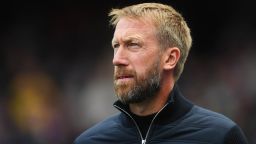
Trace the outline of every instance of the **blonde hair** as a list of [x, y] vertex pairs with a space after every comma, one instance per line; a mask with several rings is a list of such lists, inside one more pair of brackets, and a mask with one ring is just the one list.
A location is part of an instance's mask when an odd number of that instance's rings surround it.
[[138, 18], [149, 18], [153, 23], [156, 27], [157, 38], [158, 38], [161, 47], [165, 48], [172, 47], [177, 47], [181, 50], [181, 55], [179, 61], [178, 61], [174, 71], [174, 77], [176, 81], [178, 80], [184, 68], [184, 65], [188, 55], [192, 43], [192, 39], [190, 34], [190, 30], [181, 14], [176, 11], [173, 7], [166, 5], [158, 3], [141, 3], [143, 4], [139, 4], [125, 7], [121, 9], [112, 9], [109, 15], [111, 17], [110, 24], [115, 27], [121, 18], [125, 17]]

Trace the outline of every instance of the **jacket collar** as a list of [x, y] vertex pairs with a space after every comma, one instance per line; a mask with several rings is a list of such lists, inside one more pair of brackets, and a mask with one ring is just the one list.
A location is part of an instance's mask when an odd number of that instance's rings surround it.
[[[175, 84], [172, 91], [170, 92], [167, 104], [162, 110], [157, 117], [156, 122], [156, 123], [161, 124], [169, 123], [174, 121], [182, 117], [183, 116], [192, 108], [193, 104], [182, 95], [179, 89], [177, 84]], [[123, 104], [122, 102], [118, 100], [113, 105], [119, 110], [126, 115], [130, 113], [131, 113], [127, 104]], [[123, 110], [120, 110], [121, 109]]]

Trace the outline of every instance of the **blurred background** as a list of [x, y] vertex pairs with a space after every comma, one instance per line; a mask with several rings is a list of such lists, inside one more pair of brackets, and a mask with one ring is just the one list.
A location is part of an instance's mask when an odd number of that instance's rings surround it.
[[[1, 22], [0, 29], [0, 144], [70, 144], [84, 130], [117, 111], [111, 105], [116, 99], [112, 87], [112, 57], [113, 53], [111, 45], [113, 30], [108, 23], [109, 19], [107, 15], [111, 8], [120, 8], [126, 5], [150, 1], [129, 1], [119, 0], [97, 1], [73, 1], [69, 0], [63, 1], [58, 0], [35, 2], [16, 1], [11, 0], [7, 2], [1, 2], [0, 9]], [[225, 1], [204, 1], [198, 2], [183, 0], [172, 0], [168, 1], [158, 1], [171, 5], [182, 13], [192, 31], [193, 45], [183, 74], [178, 83], [184, 94], [196, 104], [224, 114], [238, 123], [245, 133], [250, 143], [256, 143], [256, 15], [254, 2], [249, 0]]]

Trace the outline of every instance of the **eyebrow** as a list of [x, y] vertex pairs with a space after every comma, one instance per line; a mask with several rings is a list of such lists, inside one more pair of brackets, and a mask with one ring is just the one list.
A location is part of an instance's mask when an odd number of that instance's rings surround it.
[[[134, 41], [139, 42], [141, 42], [142, 37], [138, 35], [132, 35], [134, 36], [130, 36], [128, 37], [123, 39], [124, 42], [126, 43]], [[118, 42], [114, 37], [112, 40], [112, 45], [118, 43]]]

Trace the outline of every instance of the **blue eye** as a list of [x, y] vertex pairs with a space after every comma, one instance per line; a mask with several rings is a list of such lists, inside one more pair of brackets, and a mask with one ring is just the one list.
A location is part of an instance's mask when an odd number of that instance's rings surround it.
[[130, 43], [131, 46], [137, 46], [139, 44], [135, 43]]
[[114, 49], [119, 47], [121, 45], [117, 44], [113, 44], [113, 46], [112, 46]]
[[129, 42], [128, 47], [135, 47], [133, 48], [139, 47], [139, 44], [137, 43], [130, 43]]

